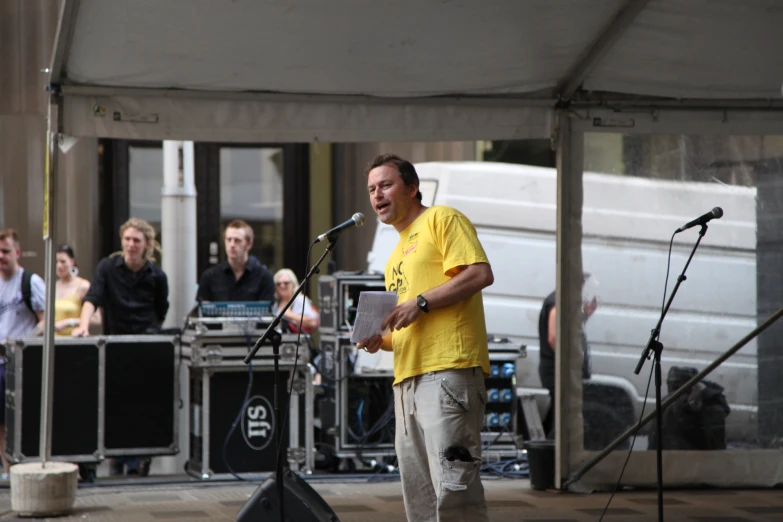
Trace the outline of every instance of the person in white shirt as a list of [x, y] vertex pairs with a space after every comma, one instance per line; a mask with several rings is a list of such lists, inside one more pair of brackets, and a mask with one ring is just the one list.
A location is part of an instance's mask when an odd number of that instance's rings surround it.
[[[12, 229], [0, 230], [0, 344], [5, 344], [7, 339], [40, 335], [43, 329], [43, 321], [45, 297], [45, 288], [43, 280], [35, 274], [25, 274], [25, 270], [20, 266], [21, 248], [17, 233]], [[6, 441], [5, 418], [5, 352], [0, 359], [0, 389], [4, 395], [0, 407], [0, 456], [3, 466], [2, 480], [8, 479], [9, 465], [5, 455]]]
[[[319, 313], [309, 298], [300, 293], [293, 302], [284, 315], [284, 317], [287, 322], [289, 329], [293, 332], [297, 331], [301, 320], [301, 328], [304, 333], [311, 333], [318, 328], [320, 321], [320, 317]], [[275, 314], [290, 301], [299, 283], [297, 278], [293, 271], [287, 268], [283, 268], [274, 274], [275, 290], [275, 302], [272, 310]], [[302, 316], [303, 308], [305, 314]]]

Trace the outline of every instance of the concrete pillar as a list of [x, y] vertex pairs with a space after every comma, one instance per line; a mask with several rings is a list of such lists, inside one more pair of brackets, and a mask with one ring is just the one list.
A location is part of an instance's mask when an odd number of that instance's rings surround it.
[[185, 316], [192, 309], [195, 298], [197, 281], [196, 268], [196, 193], [194, 177], [193, 142], [165, 141], [163, 145], [163, 185], [161, 203], [162, 268], [168, 277], [170, 306], [165, 323], [165, 327], [178, 327], [182, 325]]
[[[194, 172], [194, 142], [163, 141], [163, 185], [161, 203], [161, 223], [162, 267], [168, 278], [170, 306], [164, 327], [182, 327], [185, 318], [195, 303], [197, 277], [196, 194]], [[185, 406], [176, 411], [179, 429], [178, 437], [179, 455], [166, 457], [153, 460], [151, 474], [180, 474], [189, 456], [189, 370], [184, 364], [178, 366], [180, 370], [178, 376], [180, 403]]]

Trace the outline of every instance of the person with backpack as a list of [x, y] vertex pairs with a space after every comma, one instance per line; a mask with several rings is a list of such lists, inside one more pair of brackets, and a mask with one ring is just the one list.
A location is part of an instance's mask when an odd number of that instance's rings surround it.
[[0, 340], [41, 334], [43, 329], [43, 319], [45, 296], [45, 286], [43, 280], [37, 275], [26, 271], [19, 264], [21, 249], [17, 233], [12, 229], [0, 230]]
[[[25, 270], [19, 264], [21, 248], [17, 233], [12, 229], [0, 230], [0, 343], [5, 344], [7, 339], [40, 335], [43, 329], [43, 322], [45, 298], [45, 289], [44, 282], [39, 276]], [[7, 479], [9, 465], [5, 453], [6, 442], [5, 419], [5, 352], [0, 359], [0, 388], [4, 396], [0, 408], [0, 456], [3, 466], [3, 479]]]

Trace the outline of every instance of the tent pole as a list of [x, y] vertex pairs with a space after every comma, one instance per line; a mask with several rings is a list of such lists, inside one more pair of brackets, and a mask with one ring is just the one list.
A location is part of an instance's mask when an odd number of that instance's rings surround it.
[[572, 378], [574, 368], [578, 367], [581, 378], [581, 365], [575, 361], [581, 361], [581, 304], [582, 270], [581, 247], [582, 235], [581, 218], [583, 195], [582, 189], [583, 149], [582, 133], [573, 131], [572, 114], [567, 109], [557, 111], [556, 135], [552, 136], [556, 143], [557, 167], [556, 288], [556, 310], [555, 384], [556, 388], [555, 401], [555, 487], [559, 488], [570, 471], [570, 445], [574, 439], [570, 432], [573, 407], [581, 412], [581, 404], [574, 403], [574, 396], [581, 398], [581, 380]]
[[45, 245], [45, 292], [43, 367], [41, 398], [40, 438], [39, 454], [43, 468], [51, 458], [51, 451], [54, 373], [54, 314], [56, 271], [56, 225], [54, 221], [57, 209], [58, 148], [59, 130], [62, 102], [58, 86], [53, 84], [48, 87], [50, 97], [48, 106], [45, 174], [43, 234]]

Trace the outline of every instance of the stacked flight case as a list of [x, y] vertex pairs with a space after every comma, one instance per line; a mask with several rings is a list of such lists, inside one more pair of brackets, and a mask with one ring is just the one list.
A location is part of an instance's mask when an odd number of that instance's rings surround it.
[[392, 354], [385, 352], [371, 356], [363, 352], [356, 352], [350, 340], [350, 330], [355, 318], [359, 295], [363, 291], [385, 291], [384, 279], [381, 274], [338, 272], [332, 275], [320, 277], [318, 282], [321, 325], [319, 329], [320, 339], [320, 353], [316, 365], [322, 377], [322, 383], [326, 392], [319, 403], [319, 421], [318, 441], [337, 458], [358, 458], [381, 457], [394, 455], [394, 427], [392, 383], [393, 377]]
[[279, 362], [280, 408], [281, 420], [274, 416], [274, 370], [273, 349], [271, 345], [262, 346], [249, 366], [242, 361], [256, 341], [264, 332], [260, 324], [230, 318], [192, 319], [182, 336], [182, 356], [190, 371], [190, 454], [185, 469], [190, 475], [204, 479], [226, 477], [236, 473], [244, 477], [267, 474], [274, 471], [277, 453], [275, 434], [277, 424], [283, 422], [282, 440], [291, 470], [309, 473], [314, 469], [313, 411], [313, 387], [309, 361], [309, 336], [283, 335]]
[[495, 460], [503, 458], [517, 457], [521, 454], [520, 433], [524, 420], [519, 417], [519, 400], [517, 396], [516, 377], [517, 367], [526, 357], [526, 346], [513, 342], [506, 338], [499, 338], [490, 335], [488, 345], [490, 364], [490, 376], [485, 379], [488, 402], [485, 407], [485, 419], [482, 435], [484, 460]]
[[[320, 403], [320, 428], [318, 439], [325, 447], [331, 447], [335, 457], [344, 458], [384, 457], [394, 455], [393, 374], [393, 358], [391, 353], [382, 351], [374, 354], [357, 351], [350, 341], [350, 327], [355, 317], [359, 294], [363, 291], [385, 291], [383, 275], [377, 274], [338, 273], [319, 278], [319, 299], [321, 307], [320, 350], [317, 366], [327, 391]], [[517, 412], [518, 401], [516, 395], [516, 367], [526, 356], [526, 349], [524, 345], [490, 335], [488, 341], [491, 375], [485, 380], [489, 401], [486, 405], [482, 438], [485, 458], [492, 460], [501, 458], [516, 457], [520, 454], [518, 427], [521, 421]]]
[[359, 272], [337, 272], [331, 275], [321, 275], [318, 280], [320, 321], [319, 332], [331, 335], [349, 333], [355, 319], [359, 296], [362, 291], [385, 291], [384, 279], [382, 274]]
[[[52, 459], [83, 463], [98, 463], [106, 457], [137, 455], [141, 456], [172, 455], [178, 452], [177, 441], [175, 363], [175, 340], [172, 336], [154, 335], [150, 336], [112, 336], [73, 338], [56, 338], [54, 349], [54, 392], [52, 422]], [[26, 462], [38, 459], [41, 409], [43, 345], [42, 338], [11, 339], [6, 346], [6, 400], [7, 454], [12, 462]]]
[[346, 458], [384, 457], [394, 455], [393, 370], [391, 366], [371, 372], [356, 373], [355, 350], [348, 335], [333, 335], [321, 334], [321, 376], [326, 391], [320, 403], [320, 442], [326, 447], [332, 448], [333, 457]]

